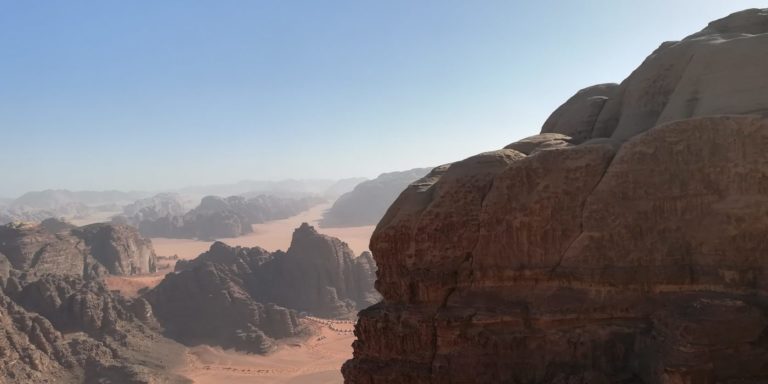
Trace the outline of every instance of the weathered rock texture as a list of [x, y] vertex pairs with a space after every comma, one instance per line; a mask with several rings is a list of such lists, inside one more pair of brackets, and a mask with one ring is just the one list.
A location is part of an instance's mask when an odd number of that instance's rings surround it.
[[163, 338], [154, 330], [156, 326], [150, 312], [146, 313], [147, 303], [141, 299], [131, 301], [110, 293], [100, 281], [85, 282], [81, 277], [58, 275], [45, 275], [33, 281], [13, 278], [0, 291], [0, 381], [11, 383], [158, 383], [183, 383], [188, 381], [169, 372], [180, 360], [184, 350], [182, 346]]
[[356, 258], [346, 244], [337, 239], [319, 234], [310, 225], [304, 224], [295, 230], [291, 246], [287, 252], [270, 253], [261, 248], [230, 247], [220, 242], [214, 243], [208, 252], [191, 261], [179, 261], [176, 266], [176, 274], [170, 274], [156, 287], [142, 296], [153, 306], [155, 314], [164, 327], [166, 335], [189, 345], [208, 344], [260, 353], [268, 352], [273, 348], [275, 339], [300, 335], [307, 331], [299, 322], [297, 312], [304, 312], [323, 317], [345, 317], [380, 300], [373, 286], [376, 268], [370, 253], [365, 253]]
[[155, 272], [156, 257], [150, 241], [141, 237], [135, 229], [126, 225], [94, 224], [81, 227], [76, 227], [54, 219], [48, 219], [38, 225], [26, 224], [10, 224], [0, 227], [0, 253], [12, 269], [29, 274], [42, 274], [49, 273], [77, 275], [90, 279], [108, 274], [119, 275], [128, 275]]
[[619, 86], [603, 85], [581, 91], [552, 114], [541, 135], [437, 169], [405, 190], [378, 225], [370, 244], [379, 269], [376, 285], [384, 301], [359, 313], [354, 356], [342, 369], [348, 383], [768, 383], [768, 118], [768, 10], [748, 10], [711, 23], [706, 29], [679, 42], [665, 43]]
[[418, 168], [406, 171], [385, 173], [372, 180], [361, 182], [351, 191], [340, 196], [329, 210], [325, 212], [321, 221], [321, 227], [342, 227], [372, 225], [376, 224], [401, 192], [411, 183], [426, 175], [431, 168]]

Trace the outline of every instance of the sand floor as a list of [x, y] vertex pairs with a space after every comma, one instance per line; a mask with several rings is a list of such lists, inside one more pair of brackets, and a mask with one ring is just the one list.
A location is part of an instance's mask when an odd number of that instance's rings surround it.
[[343, 381], [340, 371], [341, 364], [352, 356], [351, 344], [354, 339], [352, 323], [313, 318], [303, 320], [319, 331], [307, 340], [282, 343], [277, 351], [265, 356], [251, 355], [209, 346], [199, 346], [190, 348], [186, 357], [187, 364], [176, 372], [200, 384], [228, 383], [237, 384], [255, 383], [264, 384], [324, 384], [339, 383]]
[[[329, 208], [331, 204], [321, 204], [309, 210], [287, 219], [274, 221], [262, 224], [253, 224], [253, 233], [235, 238], [223, 238], [219, 240], [229, 245], [235, 245], [251, 247], [259, 246], [269, 251], [288, 250], [293, 232], [302, 222], [306, 222], [314, 226], [321, 233], [336, 237], [347, 243], [356, 254], [367, 250], [371, 235], [375, 227], [374, 225], [357, 227], [337, 228], [320, 228], [317, 224], [323, 212]], [[152, 238], [154, 249], [158, 255], [168, 256], [177, 255], [182, 259], [192, 259], [204, 252], [210, 247], [211, 242], [186, 239]]]
[[103, 279], [108, 288], [113, 291], [118, 291], [124, 296], [133, 298], [138, 296], [138, 291], [146, 287], [153, 287], [160, 283], [165, 276], [165, 274], [172, 271], [172, 269], [158, 271], [157, 273], [144, 275], [132, 276], [108, 276]]
[[110, 222], [113, 216], [117, 215], [122, 214], [122, 211], [105, 211], [103, 212], [94, 212], [87, 216], [78, 218], [66, 218], [67, 221], [74, 225], [78, 226], [82, 226], [97, 223]]

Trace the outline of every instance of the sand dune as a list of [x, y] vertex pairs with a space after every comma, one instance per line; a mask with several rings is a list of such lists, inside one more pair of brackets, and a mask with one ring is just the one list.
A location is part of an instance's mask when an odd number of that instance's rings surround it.
[[[218, 239], [230, 245], [249, 246], [247, 247], [259, 246], [269, 251], [286, 250], [290, 244], [292, 233], [302, 222], [307, 222], [312, 225], [316, 226], [324, 211], [329, 208], [331, 204], [322, 204], [291, 218], [253, 225], [253, 233], [235, 238], [224, 238]], [[211, 242], [186, 239], [152, 238], [153, 245], [158, 255], [170, 256], [175, 254], [184, 259], [193, 259], [210, 247]], [[368, 226], [341, 228], [317, 228], [321, 233], [336, 237], [348, 243], [357, 254], [368, 249], [368, 243], [375, 226]]]
[[306, 340], [290, 340], [283, 342], [277, 351], [267, 356], [251, 355], [209, 346], [198, 346], [189, 349], [186, 359], [186, 365], [177, 372], [199, 384], [227, 383], [238, 384], [254, 383], [275, 384], [341, 383], [343, 381], [340, 371], [341, 364], [352, 356], [351, 344], [355, 336], [346, 329], [352, 330], [352, 324], [321, 319], [304, 319], [307, 323], [316, 328], [317, 333]]

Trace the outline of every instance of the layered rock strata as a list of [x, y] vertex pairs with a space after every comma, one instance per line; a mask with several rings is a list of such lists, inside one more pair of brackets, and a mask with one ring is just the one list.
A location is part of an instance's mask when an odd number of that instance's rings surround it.
[[370, 244], [379, 269], [376, 286], [384, 301], [360, 312], [353, 358], [342, 369], [347, 383], [760, 383], [768, 381], [768, 241], [768, 196], [768, 22], [768, 10], [747, 10], [714, 22], [700, 32], [681, 41], [665, 43], [620, 85], [601, 85], [581, 91], [553, 113], [537, 136], [439, 168], [406, 189], [379, 223]]

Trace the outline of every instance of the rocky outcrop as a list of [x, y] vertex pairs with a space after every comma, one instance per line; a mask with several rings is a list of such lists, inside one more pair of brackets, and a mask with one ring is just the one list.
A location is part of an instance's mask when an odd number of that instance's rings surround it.
[[0, 252], [4, 257], [11, 269], [34, 275], [49, 273], [76, 275], [89, 279], [108, 274], [119, 275], [128, 275], [155, 272], [156, 258], [150, 241], [141, 237], [133, 227], [107, 224], [95, 224], [82, 227], [78, 227], [50, 218], [38, 225], [26, 224], [10, 224], [0, 227]]
[[164, 327], [166, 335], [189, 345], [208, 344], [258, 353], [267, 353], [275, 347], [274, 338], [299, 335], [302, 331], [295, 314], [284, 308], [258, 302], [252, 297], [249, 288], [255, 278], [254, 271], [272, 257], [270, 253], [258, 247], [251, 248], [231, 247], [216, 241], [209, 250], [192, 261], [179, 261], [176, 269], [178, 273], [169, 275], [156, 287], [143, 296], [151, 304], [158, 319]]
[[140, 319], [133, 315], [133, 308], [141, 305], [141, 301], [130, 301], [110, 293], [100, 281], [85, 282], [81, 277], [58, 275], [45, 275], [33, 281], [27, 281], [22, 277], [13, 279], [13, 289], [0, 290], [0, 324], [3, 330], [0, 334], [0, 377], [10, 383], [66, 383], [85, 382], [140, 383], [159, 382], [182, 383], [187, 380], [169, 373], [183, 352], [183, 347], [156, 334], [152, 318]]
[[187, 233], [196, 238], [208, 240], [224, 237], [235, 237], [253, 232], [248, 220], [245, 208], [245, 198], [235, 196], [225, 199], [213, 196], [209, 196], [202, 199], [201, 204], [184, 216], [184, 225], [182, 228], [182, 233]]
[[291, 217], [320, 203], [322, 199], [317, 197], [285, 198], [268, 195], [259, 195], [252, 197], [232, 196], [225, 198], [214, 196], [205, 196], [197, 207], [184, 214], [179, 214], [180, 207], [172, 204], [168, 196], [156, 197], [152, 200], [158, 204], [151, 205], [145, 203], [146, 207], [131, 215], [126, 209], [126, 216], [115, 218], [114, 222], [123, 222], [136, 226], [144, 236], [153, 237], [186, 238], [197, 238], [205, 240], [236, 237], [252, 232], [251, 225]]
[[321, 227], [344, 227], [370, 225], [376, 224], [401, 192], [411, 183], [422, 177], [429, 172], [431, 168], [416, 168], [408, 171], [385, 173], [372, 180], [365, 181], [359, 184], [351, 191], [340, 196], [329, 210], [325, 212], [320, 223]]
[[209, 251], [190, 261], [179, 261], [176, 266], [176, 274], [170, 274], [156, 287], [142, 296], [153, 306], [153, 311], [165, 329], [165, 335], [190, 345], [203, 344], [217, 345], [258, 353], [268, 352], [275, 346], [274, 340], [304, 334], [307, 330], [298, 322], [298, 313], [303, 312], [326, 317], [346, 317], [380, 299], [373, 288], [375, 266], [369, 252], [356, 258], [346, 244], [337, 239], [319, 234], [311, 227], [305, 224], [296, 230], [289, 251], [270, 253], [260, 248], [230, 247], [220, 242], [213, 243]]
[[285, 253], [275, 253], [274, 257], [257, 271], [256, 285], [254, 291], [258, 297], [265, 301], [274, 302], [287, 307], [322, 317], [344, 317], [353, 314], [358, 310], [378, 301], [380, 298], [373, 288], [376, 268], [368, 252], [357, 258], [347, 244], [336, 238], [320, 234], [313, 227], [304, 222], [294, 233], [290, 247]]
[[748, 10], [711, 23], [706, 29], [679, 42], [662, 44], [623, 84], [598, 86], [580, 92], [551, 115], [540, 135], [436, 169], [404, 191], [378, 225], [370, 244], [379, 269], [376, 285], [384, 301], [361, 312], [357, 325], [354, 357], [342, 369], [348, 383], [760, 383], [768, 381], [768, 265], [766, 177], [768, 166], [768, 118], [768, 98], [768, 10]]
[[133, 203], [123, 207], [123, 215], [112, 218], [113, 223], [125, 224], [129, 224], [137, 227], [142, 236], [153, 237], [175, 237], [183, 223], [182, 217], [186, 211], [181, 196], [173, 193], [161, 193], [149, 198], [137, 200]]

